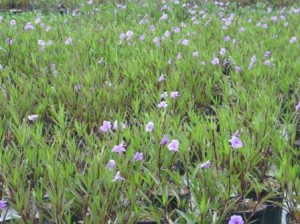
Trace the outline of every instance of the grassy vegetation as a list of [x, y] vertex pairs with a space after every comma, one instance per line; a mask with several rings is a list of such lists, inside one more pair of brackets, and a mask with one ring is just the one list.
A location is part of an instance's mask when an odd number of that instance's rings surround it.
[[[299, 191], [299, 126], [300, 115], [299, 94], [300, 72], [299, 51], [299, 22], [300, 10], [297, 5], [287, 8], [274, 8], [261, 4], [246, 8], [237, 8], [236, 4], [188, 3], [179, 1], [155, 2], [150, 1], [128, 2], [124, 4], [100, 4], [91, 1], [81, 4], [79, 9], [62, 15], [55, 13], [42, 14], [34, 10], [20, 14], [2, 13], [0, 19], [0, 139], [1, 143], [0, 160], [0, 198], [20, 216], [15, 223], [71, 223], [76, 219], [89, 223], [133, 223], [138, 220], [147, 219], [174, 223], [224, 223], [237, 201], [231, 195], [236, 195], [241, 203], [250, 191], [260, 192], [264, 189], [271, 190], [265, 183], [272, 167], [276, 167], [275, 177], [282, 188], [271, 195], [284, 194], [288, 206], [287, 211], [292, 211], [300, 204]], [[168, 207], [168, 194], [175, 195], [180, 206], [173, 210]], [[192, 197], [192, 201], [180, 197], [182, 189], [187, 189]], [[153, 201], [153, 195], [162, 194], [159, 207]], [[265, 202], [266, 198], [261, 197], [259, 203]], [[7, 211], [0, 206], [3, 215]]]

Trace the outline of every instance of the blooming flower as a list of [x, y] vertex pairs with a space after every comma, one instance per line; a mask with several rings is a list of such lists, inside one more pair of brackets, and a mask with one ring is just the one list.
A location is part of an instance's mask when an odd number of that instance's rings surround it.
[[199, 56], [199, 52], [198, 51], [194, 51], [196, 52], [193, 52], [193, 57], [198, 57]]
[[156, 106], [159, 108], [167, 108], [168, 105], [166, 101], [162, 101]]
[[264, 63], [264, 65], [269, 66], [271, 65], [271, 61], [269, 60], [265, 60]]
[[109, 131], [110, 130], [112, 126], [110, 121], [103, 121], [103, 123], [101, 127], [100, 128], [101, 131], [105, 133]]
[[72, 38], [70, 37], [69, 36], [65, 42], [66, 45], [68, 45], [72, 43]]
[[10, 20], [10, 25], [12, 26], [16, 25], [16, 21], [14, 20]]
[[159, 21], [166, 20], [168, 19], [168, 15], [164, 13], [160, 18]]
[[13, 39], [9, 38], [8, 39], [7, 37], [6, 42], [8, 45], [12, 45], [13, 43]]
[[0, 200], [0, 211], [7, 207], [7, 202], [4, 200]]
[[297, 105], [295, 107], [296, 111], [300, 110], [300, 100]]
[[241, 67], [240, 66], [236, 66], [235, 68], [236, 72], [240, 72], [241, 71]]
[[152, 132], [154, 129], [154, 123], [152, 122], [148, 122], [145, 127], [146, 132]]
[[230, 40], [230, 37], [229, 36], [225, 36], [224, 39], [225, 43], [226, 42]]
[[242, 142], [239, 138], [239, 134], [240, 133], [236, 132], [232, 135], [232, 138], [228, 141], [230, 142], [232, 147], [235, 149], [243, 147], [243, 143]]
[[169, 139], [168, 141], [168, 136], [166, 135], [165, 134], [160, 142], [160, 145], [166, 145], [164, 144], [168, 143]]
[[181, 45], [187, 46], [189, 42], [189, 40], [185, 39], [184, 40], [183, 39], [181, 43], [183, 44]]
[[172, 151], [177, 152], [179, 148], [179, 141], [177, 140], [172, 140], [167, 146], [170, 151]]
[[136, 152], [134, 155], [132, 160], [135, 162], [136, 161], [143, 161], [144, 157], [143, 158], [143, 153], [139, 152]]
[[221, 48], [220, 51], [220, 55], [224, 56], [226, 53], [226, 49], [225, 48]]
[[233, 215], [233, 217], [232, 215], [228, 224], [244, 224], [244, 222], [241, 216], [235, 215]]
[[34, 115], [29, 115], [28, 118], [28, 120], [33, 121], [31, 122], [35, 121], [36, 118], [38, 118], [38, 115], [32, 114]]
[[29, 21], [24, 27], [25, 32], [26, 31], [35, 29], [34, 28], [34, 27]]
[[219, 58], [216, 57], [215, 56], [211, 62], [213, 65], [218, 65], [219, 63]]
[[290, 43], [292, 43], [296, 42], [297, 38], [296, 37], [292, 37], [290, 40]]
[[111, 170], [115, 168], [116, 164], [115, 160], [109, 160], [109, 161], [106, 166], [108, 168]]
[[177, 58], [178, 60], [182, 58], [182, 55], [180, 51], [177, 56]]
[[209, 160], [204, 163], [200, 164], [200, 168], [201, 168], [205, 169], [210, 168], [211, 164], [210, 160]]
[[161, 99], [164, 100], [168, 97], [168, 93], [167, 92], [163, 92], [161, 95]]
[[264, 54], [265, 57], [269, 57], [271, 53], [270, 51], [266, 51]]
[[170, 93], [171, 98], [175, 99], [175, 97], [176, 99], [179, 95], [178, 91], [175, 91]]
[[4, 70], [3, 69], [3, 67], [0, 63], [0, 71]]
[[114, 182], [120, 180], [120, 181], [124, 181], [125, 179], [121, 176], [120, 171], [117, 171], [117, 172], [113, 180], [112, 181]]
[[165, 75], [163, 74], [161, 74], [158, 80], [159, 83], [165, 80]]
[[121, 154], [121, 153], [126, 151], [125, 144], [124, 142], [120, 143], [119, 145], [115, 145], [112, 150], [112, 152], [117, 152], [115, 153]]
[[46, 43], [42, 40], [38, 40], [38, 44], [40, 47], [42, 51], [45, 47]]

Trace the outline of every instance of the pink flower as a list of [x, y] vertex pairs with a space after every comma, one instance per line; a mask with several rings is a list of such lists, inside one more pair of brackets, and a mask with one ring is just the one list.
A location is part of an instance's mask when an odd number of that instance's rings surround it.
[[167, 146], [170, 151], [177, 152], [179, 149], [179, 141], [177, 140], [172, 140]]
[[28, 118], [28, 120], [32, 121], [33, 123], [37, 117], [38, 119], [38, 115], [32, 114], [34, 115], [29, 115]]
[[154, 129], [154, 123], [152, 122], [148, 122], [145, 127], [145, 131], [148, 132], [152, 132]]
[[117, 172], [113, 180], [112, 181], [114, 182], [120, 180], [120, 181], [124, 181], [125, 179], [121, 176], [120, 171], [117, 171]]
[[100, 128], [101, 131], [105, 133], [109, 131], [110, 130], [112, 126], [110, 121], [103, 121], [103, 123], [101, 127]]

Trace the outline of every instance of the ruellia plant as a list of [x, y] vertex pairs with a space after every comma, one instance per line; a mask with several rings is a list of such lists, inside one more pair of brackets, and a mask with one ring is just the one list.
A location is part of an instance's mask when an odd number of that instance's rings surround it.
[[[0, 200], [1, 222], [32, 223], [197, 223], [201, 224], [236, 223], [248, 223], [258, 209], [278, 196], [285, 202], [275, 201], [276, 206], [282, 207], [295, 217], [299, 203], [298, 196], [299, 122], [300, 118], [299, 87], [299, 5], [284, 6], [260, 3], [249, 5], [223, 2], [174, 0], [168, 1], [112, 1], [80, 0], [76, 1], [2, 1], [0, 20]], [[17, 13], [7, 9], [27, 4], [26, 10]], [[249, 202], [250, 215], [243, 217], [245, 202]]]

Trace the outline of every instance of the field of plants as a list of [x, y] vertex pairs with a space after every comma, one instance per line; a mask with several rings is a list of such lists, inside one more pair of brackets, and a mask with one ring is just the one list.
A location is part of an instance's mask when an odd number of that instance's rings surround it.
[[[247, 6], [235, 3], [200, 1], [173, 0], [167, 1], [147, 0], [101, 3], [89, 0], [70, 6], [61, 4], [46, 11], [32, 10], [24, 4], [10, 5], [8, 0], [0, 16], [0, 223], [53, 224], [89, 223], [94, 224], [119, 223], [246, 224], [280, 224], [282, 219], [291, 224], [300, 224], [300, 25], [300, 5], [281, 6], [258, 3]], [[14, 7], [27, 8], [23, 12], [7, 10]]]

